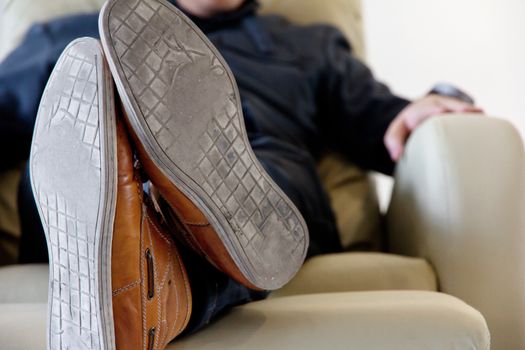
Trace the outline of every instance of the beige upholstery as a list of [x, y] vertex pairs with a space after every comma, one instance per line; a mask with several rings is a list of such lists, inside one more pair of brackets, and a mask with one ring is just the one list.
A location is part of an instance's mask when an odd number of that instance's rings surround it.
[[47, 302], [48, 276], [48, 264], [35, 264], [33, 265], [14, 265], [0, 268], [0, 304], [19, 303], [43, 303]]
[[[177, 341], [167, 349], [317, 349], [321, 348], [338, 349], [397, 349], [401, 350], [420, 349], [488, 349], [489, 335], [487, 327], [481, 314], [457, 299], [440, 293], [415, 291], [357, 292], [330, 293], [275, 297], [267, 300], [238, 307], [210, 326], [196, 334]], [[45, 349], [45, 332], [47, 281], [47, 265], [25, 265], [0, 268], [0, 341], [3, 349], [17, 349], [32, 350]], [[405, 265], [410, 269], [421, 270], [420, 274], [431, 273], [423, 262], [414, 259], [391, 257], [392, 267], [388, 267], [388, 257], [382, 262], [383, 268], [374, 268], [387, 280], [395, 280], [397, 274], [387, 270], [395, 270], [397, 265]], [[357, 254], [355, 260], [362, 260], [363, 271], [355, 266], [350, 269], [359, 276], [370, 272], [370, 264], [364, 256]], [[335, 266], [349, 263], [342, 255], [329, 257]], [[401, 278], [399, 282], [392, 282], [391, 287], [402, 287], [407, 283]], [[299, 291], [299, 293], [312, 293], [312, 290]], [[370, 258], [379, 262], [381, 257]]]
[[[167, 350], [198, 349], [222, 350], [267, 349], [316, 349], [417, 350], [423, 349], [430, 350], [456, 349], [467, 350], [489, 350], [489, 335], [487, 327], [481, 314], [457, 299], [444, 294], [424, 292], [359, 292], [350, 293], [318, 294], [280, 298], [262, 301], [235, 308], [221, 319], [193, 336], [180, 339], [169, 345]], [[0, 335], [2, 349], [17, 350], [45, 350], [45, 334], [47, 305], [43, 303], [13, 303], [0, 305]]]
[[333, 153], [325, 155], [318, 165], [318, 171], [324, 187], [328, 193], [336, 219], [342, 245], [346, 250], [379, 250], [381, 246], [381, 217], [378, 198], [372, 176], [355, 166], [354, 166], [337, 154]]
[[293, 280], [282, 289], [272, 293], [272, 297], [302, 294], [325, 293], [349, 291], [409, 290], [437, 291], [436, 277], [432, 268], [425, 260], [421, 259], [378, 253], [347, 253], [345, 254], [334, 254], [318, 256], [307, 261]]
[[46, 350], [46, 323], [47, 303], [11, 303], [9, 304], [0, 304], [0, 348], [8, 350]]
[[263, 6], [262, 13], [278, 14], [283, 15], [293, 21], [300, 24], [325, 23], [329, 23], [339, 28], [343, 31], [351, 43], [354, 51], [354, 54], [362, 59], [365, 59], [365, 47], [362, 22], [361, 0], [355, 0], [260, 0]]
[[479, 312], [467, 306], [459, 300], [444, 294], [424, 292], [355, 292], [351, 293], [317, 294], [277, 298], [249, 304], [235, 309], [222, 319], [192, 337], [175, 342], [168, 350], [199, 349], [254, 349], [336, 349], [399, 350], [488, 349], [490, 344], [485, 321]]
[[[404, 290], [437, 291], [436, 277], [431, 267], [425, 260], [379, 253], [346, 253], [344, 254], [334, 254], [315, 257], [307, 261], [302, 269], [294, 279], [282, 289], [272, 293], [272, 298], [291, 295], [359, 291]], [[34, 265], [16, 265], [0, 268], [0, 280], [2, 284], [0, 291], [0, 303], [22, 302], [26, 303], [43, 302], [47, 301], [48, 275], [48, 266], [43, 264]]]
[[0, 60], [2, 60], [10, 51], [16, 47], [32, 24], [36, 22], [40, 22], [74, 13], [87, 13], [97, 11], [103, 4], [104, 0], [55, 0], [49, 1], [45, 0], [41, 1], [37, 0], [2, 0], [0, 3]]
[[461, 298], [481, 311], [487, 319], [492, 335], [494, 349], [525, 349], [525, 242], [525, 156], [524, 147], [516, 130], [508, 122], [492, 118], [477, 118], [470, 116], [448, 116], [433, 119], [422, 126], [410, 140], [405, 157], [398, 167], [393, 198], [388, 217], [388, 224], [393, 250], [398, 253], [427, 258], [436, 269], [441, 290]]

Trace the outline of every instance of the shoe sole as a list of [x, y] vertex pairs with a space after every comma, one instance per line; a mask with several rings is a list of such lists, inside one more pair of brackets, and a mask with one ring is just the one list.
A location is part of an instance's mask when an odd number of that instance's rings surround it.
[[39, 107], [30, 155], [31, 184], [47, 241], [50, 265], [48, 312], [48, 349], [115, 349], [111, 285], [111, 248], [116, 197], [116, 131], [112, 80], [100, 44], [96, 39], [83, 38], [74, 41], [64, 50], [49, 79]]
[[222, 57], [199, 29], [172, 5], [163, 0], [111, 0], [106, 3], [101, 12], [99, 25], [102, 43], [131, 127], [136, 137], [158, 169], [182, 192], [192, 201], [207, 218], [238, 268], [249, 282], [258, 288], [270, 290], [280, 288], [293, 277], [303, 263], [308, 245], [307, 227], [299, 211], [263, 169], [253, 153], [246, 134], [238, 90], [233, 75]]

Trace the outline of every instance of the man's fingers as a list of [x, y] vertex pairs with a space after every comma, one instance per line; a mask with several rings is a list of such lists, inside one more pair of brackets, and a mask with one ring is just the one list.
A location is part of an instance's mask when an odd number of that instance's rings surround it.
[[404, 144], [410, 133], [410, 131], [402, 118], [398, 118], [393, 121], [387, 130], [385, 134], [384, 141], [385, 145], [390, 156], [393, 161], [398, 161], [403, 153], [404, 149]]
[[439, 96], [433, 96], [420, 102], [419, 106], [412, 106], [404, 112], [400, 113], [405, 120], [409, 130], [413, 130], [429, 117], [441, 114], [450, 113], [483, 113], [483, 110], [466, 102], [454, 98]]
[[474, 113], [479, 112], [483, 112], [481, 108], [475, 106], [469, 103], [455, 98], [444, 96], [434, 96], [434, 103], [446, 109], [446, 112], [470, 112]]
[[384, 143], [393, 161], [398, 161], [403, 153], [405, 144], [411, 132], [427, 119], [433, 116], [448, 113], [483, 113], [482, 109], [455, 98], [447, 97], [436, 95], [429, 95], [420, 100], [412, 103], [405, 107], [391, 123], [385, 134]]
[[442, 114], [448, 111], [445, 107], [437, 104], [428, 104], [419, 109], [412, 109], [401, 117], [405, 120], [406, 127], [411, 131], [421, 124], [423, 121], [432, 116]]

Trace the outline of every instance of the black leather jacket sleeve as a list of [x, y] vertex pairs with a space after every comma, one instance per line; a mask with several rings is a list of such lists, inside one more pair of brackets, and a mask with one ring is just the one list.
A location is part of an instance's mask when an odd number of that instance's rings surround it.
[[323, 134], [335, 136], [326, 142], [344, 155], [351, 161], [364, 168], [378, 171], [387, 174], [392, 174], [395, 165], [389, 157], [383, 142], [384, 135], [390, 123], [395, 117], [409, 102], [392, 94], [388, 88], [376, 80], [368, 67], [353, 55], [350, 45], [341, 32], [331, 27], [326, 27], [325, 38], [325, 58], [324, 67], [318, 93], [323, 112], [323, 126], [329, 130]]

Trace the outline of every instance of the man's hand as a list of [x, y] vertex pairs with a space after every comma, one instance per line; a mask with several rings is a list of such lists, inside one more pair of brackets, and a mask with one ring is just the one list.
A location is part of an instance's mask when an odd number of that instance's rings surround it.
[[430, 94], [422, 98], [411, 103], [401, 111], [391, 123], [385, 134], [384, 143], [393, 161], [398, 161], [403, 153], [406, 141], [411, 133], [421, 124], [430, 117], [446, 113], [481, 113], [482, 109], [470, 104], [454, 98], [442, 96], [434, 94]]

